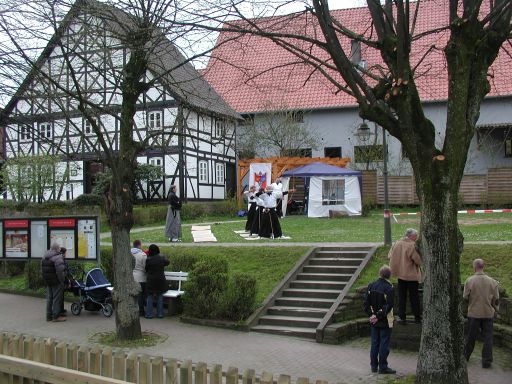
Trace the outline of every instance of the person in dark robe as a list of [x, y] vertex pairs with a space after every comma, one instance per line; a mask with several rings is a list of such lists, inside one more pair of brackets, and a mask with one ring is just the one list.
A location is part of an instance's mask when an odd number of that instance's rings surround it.
[[154, 244], [151, 244], [148, 249], [148, 256], [146, 260], [145, 268], [147, 276], [146, 281], [147, 300], [146, 311], [146, 318], [150, 319], [153, 318], [153, 300], [156, 295], [157, 313], [157, 318], [163, 318], [163, 295], [168, 289], [168, 284], [164, 272], [165, 266], [169, 265], [169, 260], [160, 255], [160, 250], [158, 246]]
[[243, 193], [247, 195], [248, 204], [248, 208], [247, 219], [245, 226], [245, 230], [246, 232], [250, 232], [253, 224], [255, 215], [256, 215], [257, 205], [255, 193], [256, 192], [256, 188], [254, 185], [250, 187], [249, 191], [247, 191]]
[[261, 220], [259, 231], [258, 233], [260, 237], [273, 239], [282, 237], [282, 230], [279, 222], [279, 218], [276, 211], [277, 199], [282, 198], [282, 193], [278, 191], [274, 193], [272, 186], [267, 186], [264, 192], [259, 195], [260, 199], [263, 201], [263, 207], [261, 216], [260, 220]]
[[181, 228], [181, 219], [180, 212], [182, 205], [182, 203], [179, 197], [176, 193], [176, 186], [171, 184], [170, 190], [168, 196], [168, 208], [166, 220], [165, 235], [170, 242], [181, 242], [182, 231]]

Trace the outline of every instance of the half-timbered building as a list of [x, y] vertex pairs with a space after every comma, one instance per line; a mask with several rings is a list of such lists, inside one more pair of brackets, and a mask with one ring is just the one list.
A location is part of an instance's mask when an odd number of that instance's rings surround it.
[[[1, 124], [5, 131], [5, 155], [7, 159], [31, 156], [58, 157], [59, 161], [53, 168], [54, 183], [45, 188], [38, 200], [67, 200], [91, 192], [97, 173], [104, 170], [105, 146], [101, 147], [99, 140], [104, 140], [114, 155], [120, 146], [119, 118], [121, 111], [122, 78], [124, 68], [130, 56], [130, 49], [120, 37], [126, 24], [135, 22], [134, 17], [116, 8], [91, 0], [78, 0], [67, 15], [15, 95], [5, 108]], [[163, 168], [163, 178], [143, 183], [139, 189], [140, 197], [150, 200], [164, 199], [171, 184], [176, 184], [182, 197], [195, 200], [223, 199], [236, 190], [235, 156], [235, 123], [240, 117], [210, 86], [163, 33], [157, 31], [150, 42], [149, 67], [144, 81], [151, 85], [140, 97], [137, 104], [134, 125], [134, 140], [142, 144], [137, 162], [144, 164], [152, 164]], [[97, 127], [80, 112], [79, 102], [85, 102], [94, 117]], [[7, 190], [7, 197], [12, 198], [14, 194]]]

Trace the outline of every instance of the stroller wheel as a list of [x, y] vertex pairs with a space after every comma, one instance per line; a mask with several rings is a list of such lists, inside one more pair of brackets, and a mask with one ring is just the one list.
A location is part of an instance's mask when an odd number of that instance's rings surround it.
[[81, 311], [82, 308], [80, 304], [76, 302], [73, 302], [71, 306], [71, 310], [72, 314], [76, 316], [80, 315]]
[[111, 304], [107, 303], [102, 308], [102, 312], [105, 317], [110, 317], [113, 313], [113, 308]]

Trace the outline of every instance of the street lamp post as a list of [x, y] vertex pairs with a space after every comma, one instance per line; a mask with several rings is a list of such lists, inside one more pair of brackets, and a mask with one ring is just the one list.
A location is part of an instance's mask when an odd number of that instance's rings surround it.
[[[383, 127], [383, 130], [383, 164], [384, 188], [384, 241], [385, 245], [392, 245], [391, 225], [390, 218], [391, 214], [389, 209], [388, 190], [388, 172], [387, 168], [388, 154], [386, 138], [386, 133]], [[357, 130], [356, 134], [359, 139], [364, 142], [368, 141], [372, 133], [367, 123], [363, 119], [363, 123], [360, 124]], [[374, 127], [377, 127], [376, 123]]]
[[386, 137], [386, 133], [383, 127], [382, 129], [383, 133], [383, 146], [384, 158], [383, 163], [384, 169], [383, 167], [384, 185], [384, 241], [385, 245], [391, 245], [392, 243], [391, 227], [390, 216], [391, 216], [389, 208], [388, 191], [388, 172], [387, 168], [388, 152]]

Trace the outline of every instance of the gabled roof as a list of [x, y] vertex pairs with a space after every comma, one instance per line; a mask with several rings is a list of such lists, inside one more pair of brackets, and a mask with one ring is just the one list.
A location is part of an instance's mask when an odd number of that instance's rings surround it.
[[[167, 87], [176, 99], [188, 106], [206, 112], [239, 119], [240, 115], [235, 111], [231, 107], [198, 72], [193, 66], [161, 31], [156, 31], [151, 42], [147, 43], [152, 49], [149, 59], [149, 69], [156, 77], [160, 76], [160, 82]], [[100, 15], [104, 15], [107, 27], [112, 32], [121, 35], [127, 31], [135, 22], [135, 17], [115, 7], [93, 0], [77, 0], [66, 16], [37, 61], [36, 66], [27, 77], [16, 94], [7, 105], [5, 109], [6, 115], [11, 112], [16, 103], [46, 60], [51, 54], [58, 43], [59, 36], [63, 33], [80, 11], [93, 12]]]
[[291, 177], [300, 177], [323, 176], [360, 176], [362, 171], [356, 171], [323, 163], [319, 162], [314, 162], [300, 167], [285, 171], [282, 176]]
[[[220, 35], [208, 65], [204, 73], [205, 77], [233, 108], [240, 113], [252, 113], [267, 110], [269, 104], [276, 105], [277, 109], [304, 110], [351, 107], [356, 105], [355, 100], [350, 96], [338, 90], [322, 74], [299, 62], [293, 54], [264, 37], [236, 34], [224, 31]], [[447, 100], [448, 82], [445, 58], [442, 50], [449, 37], [449, 31], [444, 30], [436, 33], [426, 34], [413, 43], [412, 64], [420, 63], [416, 72], [416, 82], [422, 99], [426, 102], [443, 101]], [[414, 14], [416, 6], [420, 4], [417, 24], [415, 28], [415, 35], [419, 37], [422, 33], [447, 25], [449, 12], [449, 1], [423, 0], [419, 2], [411, 2], [411, 15]], [[491, 90], [487, 97], [512, 96], [512, 58], [502, 50], [490, 70]], [[280, 16], [251, 20], [256, 24], [296, 33], [305, 33], [314, 37], [317, 22], [308, 15], [296, 15]], [[347, 28], [367, 37], [371, 30], [371, 19], [367, 7], [331, 11], [333, 16]], [[362, 45], [361, 58], [367, 61], [368, 69], [383, 62], [377, 50], [368, 48]], [[351, 40], [343, 36], [341, 43], [346, 52], [350, 53]], [[326, 53], [314, 47], [312, 53], [327, 60]], [[339, 75], [329, 72], [333, 77], [339, 80]], [[425, 52], [435, 46], [425, 58]]]

